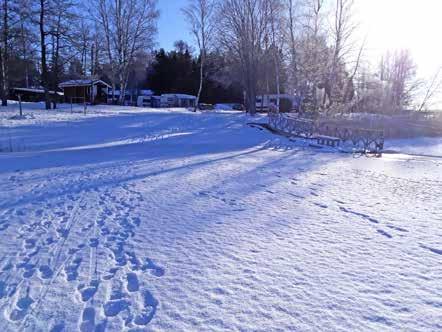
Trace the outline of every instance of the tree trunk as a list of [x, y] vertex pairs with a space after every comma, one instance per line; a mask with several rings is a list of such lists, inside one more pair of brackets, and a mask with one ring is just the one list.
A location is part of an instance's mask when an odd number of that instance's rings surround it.
[[7, 102], [9, 93], [8, 80], [8, 63], [9, 59], [8, 54], [9, 52], [8, 47], [9, 49], [8, 41], [9, 37], [8, 16], [8, 0], [4, 0], [3, 5], [3, 15], [4, 13], [3, 20], [3, 54], [1, 63], [2, 65], [1, 75], [2, 83], [1, 100], [2, 98], [2, 106], [7, 106]]
[[1, 99], [3, 99], [4, 83], [4, 66], [3, 51], [4, 50], [0, 49], [0, 95]]
[[200, 75], [199, 89], [198, 92], [196, 102], [194, 109], [195, 112], [199, 107], [200, 99], [203, 87], [204, 72], [204, 68], [205, 58], [204, 51], [201, 52]]
[[253, 70], [252, 66], [249, 65], [247, 77], [247, 96], [249, 112], [252, 116], [256, 114], [256, 86], [255, 75], [253, 74]]
[[20, 30], [20, 34], [22, 45], [23, 58], [25, 67], [25, 82], [26, 88], [29, 88], [29, 66], [27, 56], [27, 50], [26, 45], [25, 32], [23, 20], [21, 21]]
[[44, 25], [45, 9], [45, 5], [44, 0], [40, 0], [40, 17], [39, 24], [40, 36], [41, 56], [42, 76], [41, 81], [44, 91], [45, 106], [46, 110], [51, 109], [51, 104], [49, 95], [48, 82], [48, 74], [46, 54], [46, 47], [45, 36]]

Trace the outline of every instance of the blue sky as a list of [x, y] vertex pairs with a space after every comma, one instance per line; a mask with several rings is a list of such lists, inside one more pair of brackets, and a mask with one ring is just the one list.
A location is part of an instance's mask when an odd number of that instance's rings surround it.
[[192, 36], [190, 35], [188, 27], [180, 10], [187, 4], [187, 0], [159, 0], [158, 5], [160, 12], [160, 18], [158, 24], [158, 46], [167, 50], [172, 49], [175, 41], [181, 39], [191, 44], [193, 44]]

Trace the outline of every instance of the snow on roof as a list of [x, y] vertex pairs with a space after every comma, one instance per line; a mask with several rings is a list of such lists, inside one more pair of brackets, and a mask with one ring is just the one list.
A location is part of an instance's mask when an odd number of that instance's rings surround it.
[[[41, 88], [14, 88], [15, 91], [29, 92], [36, 93], [44, 93], [44, 90]], [[59, 92], [57, 91], [56, 93], [61, 96], [65, 95], [64, 94], [63, 92]], [[54, 94], [54, 91], [49, 91], [50, 94]]]
[[86, 86], [98, 84], [103, 84], [107, 86], [108, 87], [110, 87], [111, 86], [107, 83], [101, 80], [95, 79], [79, 79], [77, 80], [71, 80], [63, 82], [60, 84], [59, 85], [60, 88], [76, 86]]

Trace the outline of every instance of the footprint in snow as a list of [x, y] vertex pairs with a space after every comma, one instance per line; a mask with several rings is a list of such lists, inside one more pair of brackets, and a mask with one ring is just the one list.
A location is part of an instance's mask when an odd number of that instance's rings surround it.
[[65, 331], [65, 324], [62, 322], [58, 323], [57, 323], [48, 331], [53, 332], [61, 332]]
[[65, 266], [64, 271], [66, 278], [67, 281], [70, 282], [76, 280], [78, 277], [78, 271], [82, 261], [82, 259], [81, 257], [77, 257], [73, 259], [73, 260], [69, 265]]
[[325, 204], [319, 203], [315, 203], [313, 204], [321, 208], [326, 209], [329, 207]]
[[403, 232], [404, 233], [409, 231], [403, 228], [392, 225], [387, 225], [388, 228], [401, 232]]
[[15, 307], [11, 312], [8, 318], [12, 321], [18, 321], [23, 319], [26, 315], [30, 307], [34, 302], [34, 301], [29, 295], [30, 290], [29, 287], [28, 287], [24, 296], [18, 299], [14, 306]]
[[424, 245], [420, 244], [420, 247], [424, 249], [428, 250], [433, 253], [435, 254], [442, 255], [442, 249], [438, 249]]
[[135, 292], [139, 290], [139, 282], [136, 273], [131, 272], [133, 273], [128, 273], [126, 277], [127, 279], [127, 283], [126, 287], [128, 292]]
[[84, 302], [86, 302], [90, 300], [96, 293], [98, 289], [99, 283], [99, 281], [97, 280], [92, 280], [87, 286], [82, 284], [78, 286], [77, 290], [80, 292], [81, 300]]
[[91, 307], [86, 307], [83, 311], [82, 316], [82, 320], [80, 326], [80, 331], [83, 332], [91, 332], [95, 331], [95, 309]]
[[91, 248], [95, 248], [98, 247], [99, 242], [98, 238], [93, 238], [89, 239], [89, 245]]
[[119, 269], [118, 267], [114, 267], [116, 268], [112, 268], [109, 270], [109, 274], [104, 276], [103, 279], [106, 280], [110, 280], [114, 278]]
[[134, 318], [134, 323], [139, 326], [145, 326], [150, 323], [154, 316], [156, 312], [158, 304], [158, 302], [148, 290], [144, 290], [142, 293], [143, 299], [143, 309], [141, 313], [136, 315], [135, 320]]
[[393, 239], [393, 236], [386, 232], [380, 229], [378, 229], [377, 232], [382, 235], [386, 237], [391, 239], [392, 237]]
[[49, 279], [53, 276], [53, 272], [49, 265], [43, 265], [39, 267], [39, 274], [41, 279]]
[[162, 277], [165, 273], [165, 269], [155, 264], [154, 261], [149, 258], [146, 258], [146, 261], [142, 268], [142, 271], [146, 271], [149, 270], [151, 274], [157, 277]]
[[31, 249], [35, 247], [36, 245], [36, 241], [37, 243], [36, 239], [30, 238], [28, 239], [26, 239], [23, 244], [24, 249]]
[[126, 300], [126, 296], [121, 290], [121, 285], [118, 283], [113, 286], [109, 300], [103, 306], [104, 315], [107, 317], [115, 317], [121, 312], [129, 308], [130, 303]]

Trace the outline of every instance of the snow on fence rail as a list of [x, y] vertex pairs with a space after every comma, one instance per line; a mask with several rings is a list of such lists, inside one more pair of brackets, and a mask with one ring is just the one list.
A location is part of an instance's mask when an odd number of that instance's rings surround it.
[[344, 144], [349, 145], [358, 150], [366, 152], [379, 153], [383, 150], [384, 144], [384, 132], [381, 130], [365, 129], [328, 123], [320, 120], [314, 120], [295, 117], [288, 114], [273, 112], [269, 112], [269, 126], [273, 129], [288, 135], [310, 139], [316, 139], [323, 142], [325, 137], [332, 139], [338, 139]]

